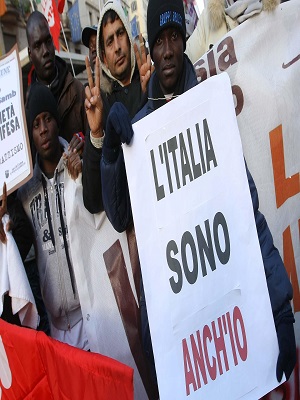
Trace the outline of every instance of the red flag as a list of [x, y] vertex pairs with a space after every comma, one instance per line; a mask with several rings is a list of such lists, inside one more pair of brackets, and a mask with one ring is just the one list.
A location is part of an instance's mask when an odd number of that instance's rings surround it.
[[117, 361], [101, 355], [84, 351], [47, 337], [44, 333], [10, 324], [0, 319], [0, 395], [2, 400], [16, 399], [65, 400], [92, 400], [96, 399], [107, 400], [133, 400], [133, 369]]
[[4, 15], [6, 13], [7, 9], [5, 2], [5, 0], [0, 0], [0, 16]]
[[55, 0], [43, 0], [42, 3], [42, 11], [46, 18], [48, 22], [51, 34], [53, 38], [53, 42], [55, 47], [59, 52], [59, 47], [60, 25], [60, 19], [58, 11]]
[[61, 15], [62, 13], [64, 8], [65, 2], [65, 0], [58, 0], [58, 7], [57, 5], [58, 11]]

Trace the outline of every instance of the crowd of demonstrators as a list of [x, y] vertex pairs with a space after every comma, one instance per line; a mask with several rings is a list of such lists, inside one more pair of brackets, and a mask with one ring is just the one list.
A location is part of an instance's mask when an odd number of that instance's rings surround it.
[[[34, 68], [32, 75], [32, 84], [37, 82], [48, 87], [51, 91], [56, 100], [61, 127], [61, 131], [64, 138], [69, 142], [72, 140], [74, 134], [78, 132], [82, 133], [81, 138], [88, 129], [88, 125], [86, 115], [84, 108], [84, 99], [85, 97], [84, 88], [80, 81], [73, 77], [69, 71], [66, 62], [59, 57], [55, 55], [55, 49], [48, 23], [44, 15], [38, 11], [34, 11], [28, 19], [26, 27], [26, 32], [28, 44], [28, 52], [29, 58]], [[39, 289], [36, 262], [36, 258], [33, 246], [25, 260], [25, 267], [35, 298], [40, 314], [41, 321], [40, 328], [49, 334], [49, 326], [46, 312], [45, 312]], [[32, 86], [29, 86], [26, 95], [26, 104], [25, 104], [26, 116], [28, 113], [28, 104], [30, 100]], [[30, 141], [33, 160], [35, 160], [35, 145]], [[82, 147], [83, 143], [79, 143], [78, 148]]]
[[[83, 85], [68, 72], [66, 63], [56, 55], [48, 24], [43, 14], [36, 11], [29, 17], [26, 28], [29, 57], [34, 67], [33, 80], [26, 97], [26, 111], [28, 130], [36, 156], [33, 177], [18, 190], [17, 196], [9, 196], [7, 205], [5, 191], [0, 210], [0, 241], [5, 243], [5, 235], [1, 221], [4, 214], [9, 211], [12, 222], [12, 232], [24, 261], [33, 241], [35, 247], [36, 263], [39, 274], [29, 280], [32, 286], [39, 275], [39, 285], [48, 316], [52, 337], [85, 350], [90, 348], [86, 333], [74, 274], [66, 215], [68, 204], [64, 196], [65, 187], [70, 180], [81, 179], [82, 171], [83, 202], [87, 210], [93, 214], [105, 213], [115, 230], [119, 232], [130, 231], [134, 235], [132, 213], [122, 147], [122, 143], [130, 143], [133, 136], [132, 124], [161, 107], [169, 101], [198, 84], [192, 61], [197, 61], [217, 41], [225, 34], [250, 16], [277, 5], [277, 0], [264, 0], [228, 1], [209, 0], [195, 31], [187, 42], [183, 4], [181, 0], [148, 0], [147, 25], [150, 54], [146, 53], [144, 40], [140, 36], [140, 50], [133, 42], [128, 21], [118, 0], [111, 0], [105, 4], [97, 27], [86, 27], [82, 33], [82, 42], [89, 50], [89, 57], [86, 61], [88, 78], [85, 94]], [[255, 219], [279, 345], [279, 353], [277, 365], [277, 380], [281, 380], [283, 371], [288, 379], [296, 363], [296, 348], [293, 324], [294, 318], [291, 307], [292, 288], [279, 253], [275, 247], [266, 220], [259, 210], [258, 194], [252, 177], [245, 162]], [[157, 398], [156, 375], [145, 297], [141, 280], [141, 287], [137, 290], [140, 314], [135, 329], [142, 337], [144, 350], [152, 369], [153, 386], [148, 393], [153, 392], [148, 398]], [[180, 17], [172, 21], [159, 19], [163, 12], [177, 13]], [[78, 132], [84, 132], [85, 142], [82, 162], [79, 157], [83, 142], [73, 135]], [[10, 305], [6, 303], [4, 318], [14, 323], [20, 323], [10, 314]], [[39, 314], [44, 315], [42, 303]], [[150, 55], [154, 64], [155, 71], [150, 61]], [[99, 237], [105, 233], [100, 230]]]
[[[154, 111], [175, 96], [179, 95], [197, 84], [196, 75], [192, 64], [184, 52], [186, 46], [185, 37], [185, 25], [178, 22], [172, 22], [160, 23], [160, 13], [166, 11], [179, 13], [184, 21], [183, 9], [181, 0], [171, 1], [149, 0], [147, 18], [148, 37], [151, 56], [156, 70], [151, 77], [148, 87], [148, 101], [132, 121], [135, 122]], [[296, 363], [296, 350], [294, 330], [293, 326], [294, 318], [290, 302], [292, 298], [292, 287], [278, 251], [274, 246], [272, 237], [265, 219], [259, 210], [258, 194], [251, 174], [246, 166], [249, 187], [251, 194], [256, 225], [265, 271], [278, 340], [280, 350], [277, 365], [277, 378], [279, 382], [284, 371], [288, 379]], [[126, 229], [132, 222], [132, 215], [125, 167], [121, 143], [131, 143], [133, 132], [128, 113], [121, 104], [116, 104], [112, 108], [107, 120], [106, 129], [102, 152], [101, 167], [103, 204], [108, 217], [115, 228], [119, 231]], [[149, 344], [150, 338], [144, 342]], [[143, 324], [147, 324], [146, 319]]]
[[193, 64], [209, 50], [225, 35], [231, 30], [254, 15], [256, 15], [263, 11], [272, 12], [280, 2], [280, 0], [207, 0], [205, 7], [199, 18], [196, 26], [192, 34], [187, 41], [186, 52]]
[[[142, 100], [143, 93], [146, 89], [146, 84], [150, 76], [150, 57], [146, 58], [145, 48], [143, 40], [141, 38], [141, 53], [137, 52], [137, 47], [133, 45], [132, 37], [128, 20], [125, 15], [123, 8], [118, 0], [107, 1], [102, 10], [98, 26], [97, 37], [97, 53], [100, 59], [101, 71], [101, 86], [100, 90], [101, 98], [98, 98], [99, 93], [93, 93], [93, 88], [86, 88], [87, 98], [86, 107], [88, 108], [87, 115], [89, 115], [89, 108], [93, 100], [101, 100], [101, 111], [103, 118], [101, 122], [101, 126], [95, 126], [89, 121], [91, 131], [90, 135], [86, 135], [85, 146], [83, 157], [83, 193], [85, 206], [90, 212], [95, 213], [103, 210], [102, 204], [101, 193], [97, 188], [101, 185], [100, 166], [100, 161], [102, 153], [102, 148], [103, 138], [107, 116], [112, 105], [117, 101], [123, 103], [128, 110], [131, 117], [135, 115], [139, 108]], [[138, 67], [137, 63], [139, 63], [140, 69]]]

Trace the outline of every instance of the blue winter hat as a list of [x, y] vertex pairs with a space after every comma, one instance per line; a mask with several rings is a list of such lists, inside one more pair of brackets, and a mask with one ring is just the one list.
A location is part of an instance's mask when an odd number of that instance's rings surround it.
[[152, 55], [154, 44], [157, 37], [161, 31], [169, 27], [176, 27], [180, 32], [183, 38], [184, 50], [186, 46], [186, 33], [185, 16], [183, 4], [183, 0], [149, 0], [147, 12], [147, 23], [148, 41], [150, 50], [151, 58]]

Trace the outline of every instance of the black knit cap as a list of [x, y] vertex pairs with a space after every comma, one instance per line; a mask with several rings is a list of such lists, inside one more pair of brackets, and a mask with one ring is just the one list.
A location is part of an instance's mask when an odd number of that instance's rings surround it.
[[148, 41], [150, 50], [151, 58], [155, 41], [159, 33], [164, 29], [170, 27], [174, 27], [178, 28], [183, 38], [184, 50], [186, 46], [186, 30], [184, 9], [182, 0], [149, 0], [147, 12], [147, 23]]
[[56, 101], [52, 93], [48, 87], [40, 83], [36, 82], [31, 85], [30, 90], [27, 107], [27, 111], [28, 123], [29, 134], [32, 134], [33, 123], [35, 119], [40, 113], [45, 112], [49, 112], [56, 121], [59, 127], [60, 123], [60, 120]]

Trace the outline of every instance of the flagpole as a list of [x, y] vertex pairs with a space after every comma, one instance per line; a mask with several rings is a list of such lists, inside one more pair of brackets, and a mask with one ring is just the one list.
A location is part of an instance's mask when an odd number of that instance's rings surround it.
[[74, 78], [75, 76], [75, 72], [72, 60], [71, 58], [69, 49], [65, 34], [63, 26], [61, 21], [60, 20], [61, 30], [62, 30], [65, 42], [68, 54], [69, 54], [70, 63], [72, 68], [73, 74]]

